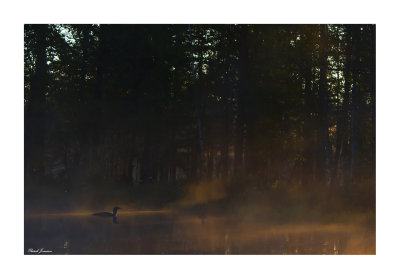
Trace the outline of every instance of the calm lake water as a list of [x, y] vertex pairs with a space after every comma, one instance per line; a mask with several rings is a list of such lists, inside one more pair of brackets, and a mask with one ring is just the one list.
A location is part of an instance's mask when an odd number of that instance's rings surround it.
[[207, 217], [204, 222], [196, 216], [184, 215], [169, 211], [132, 211], [118, 213], [117, 223], [114, 223], [112, 218], [103, 218], [92, 216], [90, 212], [79, 212], [68, 214], [47, 214], [25, 215], [25, 254], [279, 254], [375, 254], [375, 232], [360, 225], [348, 224], [329, 224], [325, 225], [311, 224], [283, 225], [270, 225], [259, 222], [234, 222], [228, 218], [218, 217]]

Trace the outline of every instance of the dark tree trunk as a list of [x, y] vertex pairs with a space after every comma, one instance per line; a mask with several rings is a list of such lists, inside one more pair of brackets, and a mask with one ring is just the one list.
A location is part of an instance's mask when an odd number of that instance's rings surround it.
[[141, 166], [140, 178], [142, 182], [152, 182], [155, 178], [155, 171], [154, 167], [155, 155], [153, 151], [154, 147], [154, 144], [150, 135], [146, 135], [146, 136], [144, 140], [144, 147], [141, 162]]
[[106, 31], [103, 25], [100, 25], [99, 36], [99, 48], [97, 53], [96, 78], [95, 91], [93, 100], [93, 104], [90, 106], [92, 109], [89, 118], [91, 121], [91, 136], [92, 144], [96, 147], [97, 151], [96, 154], [99, 155], [95, 159], [103, 161], [104, 157], [100, 155], [99, 149], [101, 141], [101, 132], [100, 132], [104, 125], [103, 101], [104, 89], [104, 77], [103, 79], [105, 65], [104, 61], [105, 57], [104, 44], [104, 39]]
[[198, 112], [196, 117], [197, 119], [197, 126], [199, 142], [199, 150], [201, 162], [200, 171], [200, 177], [203, 178], [205, 173], [205, 162], [204, 147], [202, 130], [201, 126], [201, 122], [199, 113]]
[[88, 57], [89, 39], [89, 26], [85, 25], [82, 25], [82, 30], [81, 28], [82, 36], [82, 40], [81, 45], [82, 51], [82, 55], [81, 76], [81, 88], [80, 92], [79, 99], [80, 102], [84, 102], [84, 97], [82, 96], [86, 96], [85, 92], [86, 88], [86, 81]]
[[[204, 147], [202, 127], [201, 121], [202, 103], [202, 92], [197, 88], [196, 97], [197, 95], [196, 105], [195, 103], [196, 109], [196, 115], [195, 113], [197, 130], [198, 135], [199, 145], [200, 161], [201, 159], [200, 166], [200, 176], [201, 180], [204, 176], [205, 172], [205, 164]], [[190, 41], [191, 47], [192, 66], [192, 70], [193, 80], [195, 84], [196, 82], [196, 76], [194, 63], [194, 59], [192, 41], [192, 31], [190, 26], [189, 24]], [[201, 56], [199, 64], [199, 79], [201, 79], [202, 71], [202, 62], [203, 64], [202, 57], [202, 45], [200, 49], [201, 53], [200, 56]]]
[[29, 102], [27, 108], [25, 127], [26, 131], [25, 136], [25, 153], [27, 157], [26, 161], [31, 163], [33, 165], [27, 167], [29, 168], [29, 172], [36, 177], [40, 177], [44, 175], [44, 160], [45, 120], [46, 101], [45, 96], [47, 85], [47, 56], [46, 52], [47, 44], [46, 38], [49, 26], [40, 24], [41, 25], [33, 25], [34, 32], [37, 39], [36, 45], [33, 49], [33, 54], [36, 59], [34, 77], [33, 75], [31, 86]]
[[[347, 160], [347, 155], [346, 150], [348, 134], [348, 125], [349, 121], [348, 117], [349, 113], [349, 105], [350, 97], [349, 99], [350, 87], [351, 81], [350, 81], [352, 49], [351, 36], [351, 32], [347, 27], [346, 32], [346, 51], [345, 55], [346, 57], [345, 61], [344, 76], [344, 90], [343, 103], [339, 113], [337, 128], [337, 133], [334, 163], [334, 172], [333, 177], [334, 181], [334, 185], [338, 186], [340, 184], [339, 173], [340, 167], [348, 167]], [[342, 175], [346, 174], [346, 171], [342, 171]]]
[[230, 120], [229, 114], [228, 99], [228, 90], [224, 90], [225, 94], [224, 99], [224, 112], [223, 110], [224, 118], [223, 124], [224, 128], [224, 131], [222, 136], [221, 149], [221, 178], [225, 180], [228, 176], [228, 163], [229, 141], [229, 133], [230, 129], [229, 128], [230, 124], [229, 120]]
[[174, 136], [171, 136], [171, 147], [169, 151], [169, 182], [174, 183], [176, 182], [176, 166], [177, 162], [176, 153], [176, 145], [175, 141]]
[[87, 95], [86, 88], [87, 90], [86, 82], [88, 55], [89, 27], [86, 25], [80, 25], [79, 29], [82, 36], [81, 45], [82, 55], [80, 75], [80, 86], [78, 94], [78, 100], [77, 111], [80, 118], [85, 120], [77, 122], [78, 128], [78, 132], [76, 136], [78, 138], [81, 148], [75, 152], [75, 156], [74, 163], [72, 167], [72, 170], [74, 173], [78, 171], [80, 164], [83, 158], [86, 159], [87, 167], [91, 167], [92, 156], [91, 155], [93, 148], [93, 143], [92, 139], [93, 135], [93, 125], [86, 119], [89, 119], [88, 114], [86, 103], [87, 101], [85, 97]]
[[372, 140], [373, 168], [375, 171], [375, 164], [376, 142], [376, 27], [375, 25], [371, 25], [370, 30], [371, 34], [371, 38], [370, 63], [370, 87], [371, 95], [372, 127]]
[[214, 152], [212, 147], [209, 148], [211, 149], [208, 154], [207, 172], [208, 179], [212, 179], [213, 178], [214, 170]]
[[305, 113], [304, 122], [304, 131], [305, 149], [304, 153], [306, 156], [305, 161], [303, 165], [303, 169], [302, 174], [303, 174], [302, 181], [305, 186], [309, 187], [311, 182], [313, 184], [312, 178], [314, 177], [313, 170], [313, 163], [316, 152], [315, 151], [315, 130], [314, 119], [311, 114], [316, 111], [314, 107], [315, 102], [311, 86], [312, 74], [312, 53], [310, 52], [307, 58], [305, 65], [305, 87], [304, 92], [305, 96], [304, 115]]
[[352, 75], [353, 79], [351, 101], [351, 115], [350, 138], [351, 150], [350, 163], [350, 167], [349, 171], [350, 175], [350, 180], [352, 183], [354, 176], [354, 166], [356, 158], [356, 154], [358, 146], [356, 136], [356, 125], [358, 125], [357, 116], [358, 118], [359, 93], [360, 95], [359, 80], [359, 67], [360, 61], [359, 52], [359, 48], [358, 44], [360, 39], [360, 27], [357, 25], [352, 25], [353, 48], [352, 53]]
[[328, 117], [329, 113], [329, 108], [328, 103], [329, 101], [327, 87], [327, 68], [328, 62], [327, 58], [328, 44], [328, 32], [327, 25], [321, 25], [320, 36], [320, 53], [319, 51], [320, 59], [320, 67], [319, 90], [318, 95], [319, 99], [318, 126], [318, 145], [320, 146], [319, 155], [319, 160], [318, 160], [320, 169], [318, 172], [319, 182], [327, 187], [329, 180], [328, 172], [329, 173], [331, 162], [331, 149], [329, 137], [329, 121]]
[[133, 135], [129, 136], [128, 137], [128, 144], [127, 142], [128, 150], [128, 156], [127, 160], [128, 160], [125, 178], [127, 183], [131, 185], [135, 184], [134, 183], [133, 179], [134, 163], [134, 156], [136, 137]]
[[248, 46], [247, 42], [248, 32], [248, 27], [244, 25], [240, 28], [239, 47], [239, 88], [237, 96], [236, 123], [236, 129], [235, 152], [235, 162], [234, 160], [235, 172], [243, 167], [244, 153], [245, 120], [244, 112], [245, 110], [244, 106], [246, 97], [246, 94], [248, 94], [248, 87], [247, 83], [248, 73]]

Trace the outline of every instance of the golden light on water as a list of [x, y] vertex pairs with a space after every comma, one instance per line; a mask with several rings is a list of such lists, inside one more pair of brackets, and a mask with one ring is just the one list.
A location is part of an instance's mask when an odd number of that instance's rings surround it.
[[[204, 221], [189, 212], [168, 209], [158, 210], [139, 210], [130, 208], [121, 211], [118, 215], [118, 223], [114, 225], [110, 218], [99, 218], [92, 215], [93, 211], [84, 211], [49, 213], [39, 213], [26, 216], [26, 222], [47, 231], [64, 225], [71, 231], [80, 230], [79, 238], [67, 235], [63, 238], [51, 240], [57, 242], [58, 246], [65, 250], [72, 251], [75, 247], [94, 254], [105, 250], [110, 253], [123, 254], [241, 254], [369, 254], [375, 254], [375, 233], [366, 227], [362, 216], [358, 217], [359, 222], [347, 223], [317, 224], [270, 224], [266, 221], [243, 218], [239, 219], [225, 216], [207, 216]], [[48, 241], [46, 234], [42, 240], [36, 236], [37, 241]], [[108, 239], [105, 247], [103, 242], [104, 238]]]

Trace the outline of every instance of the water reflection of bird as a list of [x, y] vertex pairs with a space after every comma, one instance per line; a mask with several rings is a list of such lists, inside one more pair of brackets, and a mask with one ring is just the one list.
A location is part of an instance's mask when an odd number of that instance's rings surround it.
[[116, 218], [117, 216], [117, 210], [122, 208], [115, 206], [113, 209], [113, 213], [107, 212], [101, 212], [92, 214], [95, 216], [104, 217], [111, 217]]

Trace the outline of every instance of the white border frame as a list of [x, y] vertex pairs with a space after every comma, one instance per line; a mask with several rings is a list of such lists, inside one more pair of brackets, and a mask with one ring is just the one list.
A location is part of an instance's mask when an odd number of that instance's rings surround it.
[[[387, 274], [394, 278], [399, 275], [398, 256], [399, 217], [397, 216], [400, 184], [396, 176], [399, 172], [398, 151], [399, 130], [397, 126], [398, 117], [399, 91], [393, 84], [398, 81], [399, 49], [398, 7], [391, 1], [357, 1], [339, 0], [327, 2], [314, 0], [292, 1], [261, 1], [261, 5], [253, 1], [220, 1], [212, 0], [186, 1], [93, 1], [73, 0], [60, 2], [35, 0], [31, 1], [3, 1], [1, 12], [1, 84], [1, 160], [0, 171], [2, 180], [0, 202], [3, 214], [1, 230], [1, 266], [0, 273], [2, 278], [72, 278], [115, 278], [119, 276], [140, 278], [157, 277], [201, 278], [210, 277], [221, 277], [250, 278], [262, 276], [292, 278], [297, 277], [312, 278], [365, 277], [378, 278]], [[377, 256], [50, 256], [23, 256], [23, 54], [23, 23], [186, 23], [377, 23]]]

